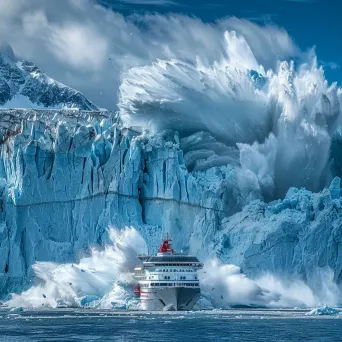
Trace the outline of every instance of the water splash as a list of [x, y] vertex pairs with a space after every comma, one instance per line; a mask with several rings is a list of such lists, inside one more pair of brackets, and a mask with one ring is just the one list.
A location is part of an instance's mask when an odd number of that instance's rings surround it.
[[[151, 65], [131, 69], [124, 75], [120, 89], [119, 105], [121, 118], [126, 125], [138, 125], [147, 127], [153, 134], [167, 128], [178, 130], [184, 143], [185, 161], [189, 161], [189, 167], [198, 170], [218, 165], [238, 164], [239, 184], [246, 203], [257, 197], [267, 200], [283, 197], [290, 186], [303, 187], [316, 191], [327, 184], [331, 177], [328, 165], [331, 142], [340, 120], [342, 91], [336, 84], [329, 85], [325, 78], [323, 68], [318, 65], [316, 57], [309, 53], [307, 60], [297, 65], [291, 61], [277, 61], [278, 65], [275, 70], [267, 70], [257, 59], [244, 37], [233, 32], [225, 32], [223, 39], [226, 47], [226, 53], [220, 56], [209, 67], [198, 58], [196, 63], [188, 63], [178, 59], [158, 60]], [[211, 143], [204, 148], [201, 136]]]
[[20, 294], [13, 294], [11, 299], [8, 303], [9, 306], [38, 307], [46, 306], [49, 307], [56, 307], [60, 305], [71, 307], [78, 307], [91, 305], [101, 308], [124, 307], [128, 300], [132, 298], [133, 294], [131, 288], [134, 281], [131, 273], [135, 265], [141, 262], [136, 256], [141, 253], [147, 253], [147, 247], [145, 241], [135, 229], [131, 228], [127, 228], [120, 231], [111, 227], [109, 235], [114, 245], [105, 246], [104, 250], [100, 251], [93, 249], [90, 257], [82, 258], [78, 264], [58, 264], [50, 262], [38, 262], [31, 267], [33, 267], [38, 284], [25, 291]]
[[[36, 277], [36, 284], [20, 294], [13, 294], [11, 299], [6, 303], [11, 307], [31, 307], [35, 308], [48, 307], [91, 307], [105, 309], [140, 309], [139, 302], [134, 296], [133, 288], [136, 283], [132, 275], [134, 266], [140, 263], [136, 255], [147, 253], [147, 245], [139, 232], [132, 228], [126, 228], [122, 230], [111, 228], [109, 234], [114, 245], [106, 246], [103, 251], [93, 250], [90, 257], [82, 258], [78, 264], [57, 264], [49, 262], [38, 262], [33, 267]], [[242, 273], [240, 268], [234, 265], [223, 264], [216, 259], [208, 259], [199, 273], [202, 297], [195, 307], [199, 309], [212, 308], [228, 308], [234, 306], [278, 307], [301, 306], [311, 306], [323, 304], [336, 305], [338, 296], [336, 290], [337, 286], [326, 277], [325, 285], [318, 298], [311, 289], [302, 282], [293, 282], [285, 284], [276, 278], [270, 275], [256, 281], [250, 279]]]
[[199, 276], [202, 294], [207, 298], [209, 303], [216, 308], [228, 308], [234, 306], [247, 306], [266, 307], [279, 301], [281, 296], [278, 292], [274, 291], [272, 292], [261, 287], [255, 282], [242, 273], [240, 268], [234, 265], [221, 264], [217, 259], [210, 259], [205, 265]]

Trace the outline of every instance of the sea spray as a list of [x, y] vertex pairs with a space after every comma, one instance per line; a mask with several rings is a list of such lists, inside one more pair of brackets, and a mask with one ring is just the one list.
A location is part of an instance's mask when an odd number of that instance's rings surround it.
[[279, 307], [312, 307], [324, 305], [335, 306], [340, 305], [341, 292], [339, 287], [333, 279], [333, 271], [330, 269], [323, 269], [317, 268], [315, 279], [311, 281], [311, 287], [302, 280], [298, 279], [280, 279], [270, 274], [266, 274], [255, 281], [260, 287], [266, 288], [271, 291], [280, 293], [281, 297], [277, 303], [271, 303], [271, 306]]
[[199, 276], [202, 294], [208, 301], [202, 305], [207, 306], [209, 302], [214, 308], [228, 308], [234, 306], [252, 306], [263, 307], [268, 306], [279, 301], [281, 296], [278, 292], [274, 291], [271, 292], [261, 287], [242, 273], [240, 268], [234, 265], [222, 264], [218, 259], [211, 259], [204, 263], [204, 268], [199, 272]]
[[154, 134], [166, 129], [178, 130], [185, 161], [190, 170], [204, 170], [214, 166], [238, 165], [238, 184], [245, 204], [256, 198], [260, 198], [269, 201], [284, 197], [290, 186], [303, 187], [312, 190], [322, 189], [330, 179], [329, 158], [334, 164], [333, 152], [330, 148], [333, 140], [337, 135], [340, 120], [342, 91], [335, 83], [330, 85], [325, 78], [324, 70], [319, 64], [316, 57], [309, 53], [306, 60], [298, 63], [286, 60], [275, 60], [277, 66], [274, 70], [268, 69], [261, 64], [246, 38], [233, 31], [226, 31], [222, 36], [222, 44], [225, 48], [225, 53], [217, 55], [216, 59], [209, 67], [199, 56], [194, 64], [180, 59], [159, 59], [151, 64], [133, 68], [123, 74], [118, 105], [121, 119], [127, 126], [136, 125], [147, 128]]
[[[11, 307], [32, 307], [36, 308], [47, 307], [90, 307], [104, 309], [140, 309], [139, 302], [133, 292], [133, 288], [136, 283], [132, 274], [135, 265], [139, 264], [138, 254], [147, 254], [147, 247], [146, 243], [138, 231], [133, 228], [127, 228], [120, 230], [111, 227], [108, 232], [113, 245], [108, 245], [102, 250], [92, 249], [90, 257], [82, 258], [78, 264], [59, 264], [48, 262], [39, 262], [33, 265], [37, 284], [20, 294], [13, 294], [7, 305]], [[243, 274], [238, 266], [225, 264], [214, 258], [204, 260], [204, 267], [199, 273], [199, 277], [202, 295], [195, 308], [199, 309], [228, 308], [236, 306], [271, 307], [317, 306], [323, 304], [337, 305], [336, 287], [328, 278], [326, 283], [322, 289], [330, 290], [316, 294], [303, 282], [299, 281], [283, 282], [269, 274], [255, 281]]]
[[92, 249], [90, 257], [82, 258], [78, 264], [59, 264], [48, 262], [38, 262], [32, 266], [35, 273], [37, 284], [21, 294], [13, 294], [7, 305], [12, 306], [37, 307], [56, 307], [61, 305], [69, 307], [95, 306], [101, 308], [123, 307], [127, 304], [127, 300], [134, 296], [131, 288], [134, 281], [132, 274], [133, 269], [135, 265], [141, 263], [137, 256], [138, 254], [147, 252], [147, 248], [145, 242], [139, 233], [134, 228], [126, 228], [122, 230], [118, 230], [114, 228], [110, 228], [109, 235], [113, 244], [105, 247], [102, 251]]

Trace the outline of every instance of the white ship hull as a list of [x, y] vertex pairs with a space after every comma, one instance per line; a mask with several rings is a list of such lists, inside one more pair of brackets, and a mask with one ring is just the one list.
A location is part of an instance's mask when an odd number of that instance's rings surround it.
[[198, 288], [173, 287], [171, 288], [144, 288], [141, 292], [141, 296], [140, 296], [142, 308], [144, 310], [152, 311], [167, 310], [191, 310], [197, 301], [200, 295], [200, 289]]

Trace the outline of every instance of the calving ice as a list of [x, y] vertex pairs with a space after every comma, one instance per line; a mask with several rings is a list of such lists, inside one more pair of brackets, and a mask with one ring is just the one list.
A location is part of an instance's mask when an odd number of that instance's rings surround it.
[[134, 290], [135, 294], [140, 297], [142, 310], [191, 310], [198, 299], [200, 295], [200, 284], [198, 278], [197, 271], [203, 267], [203, 264], [198, 261], [197, 257], [175, 252], [171, 247], [171, 241], [167, 235], [159, 249], [159, 253], [155, 255], [142, 255], [138, 257], [142, 261], [142, 265], [135, 267], [134, 274], [139, 283]]

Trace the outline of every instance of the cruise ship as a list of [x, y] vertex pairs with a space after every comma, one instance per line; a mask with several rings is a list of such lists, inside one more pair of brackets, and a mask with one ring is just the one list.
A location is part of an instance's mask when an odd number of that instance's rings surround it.
[[203, 266], [195, 256], [190, 256], [183, 253], [178, 253], [173, 250], [171, 246], [171, 241], [168, 236], [162, 241], [159, 251], [156, 255], [142, 255], [138, 257], [142, 261], [142, 265], [135, 267], [134, 272], [134, 276], [138, 283], [134, 290], [135, 295], [140, 297], [142, 309], [151, 311], [168, 310], [191, 310], [198, 299], [200, 295], [200, 285], [197, 273]]

